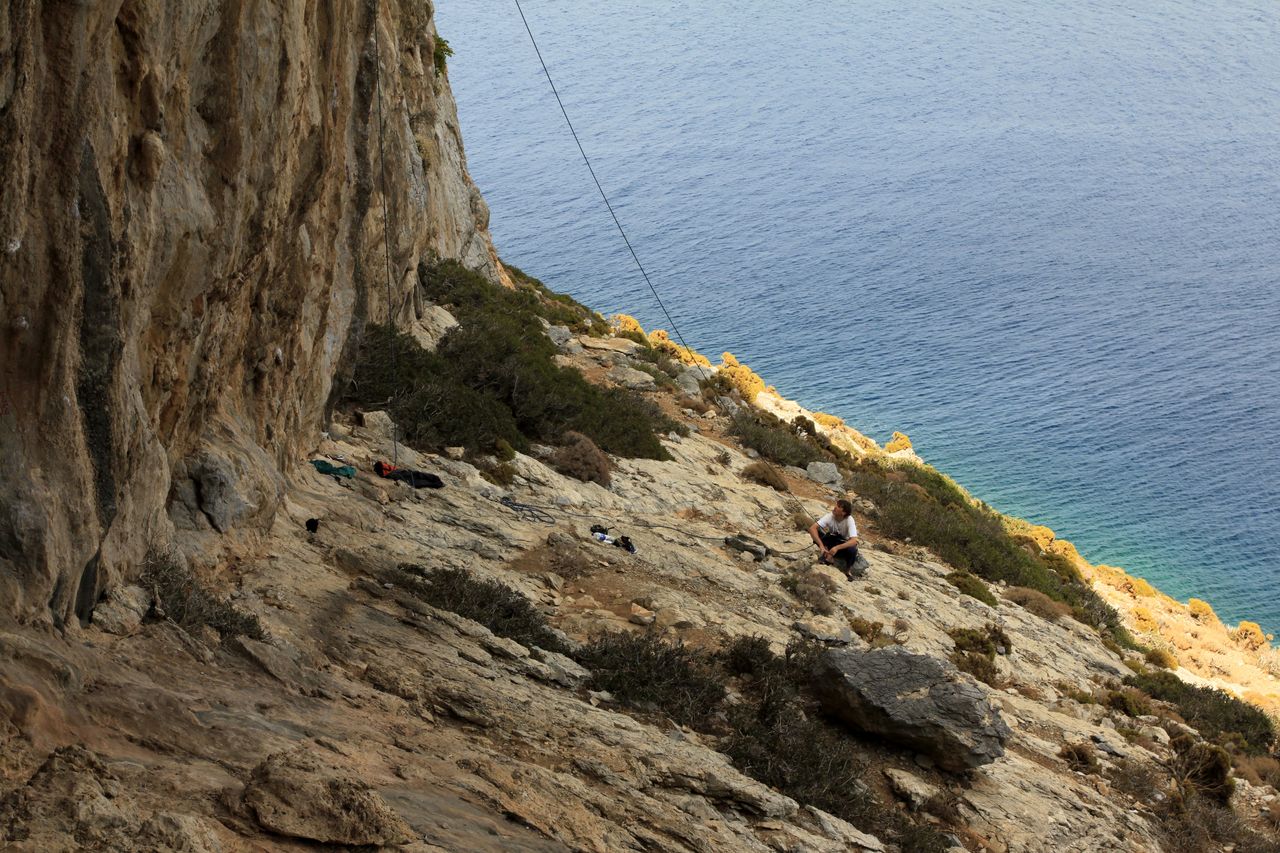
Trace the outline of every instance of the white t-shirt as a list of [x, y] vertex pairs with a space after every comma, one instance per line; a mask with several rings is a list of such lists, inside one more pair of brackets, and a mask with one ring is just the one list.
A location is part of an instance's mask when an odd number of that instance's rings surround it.
[[832, 513], [827, 513], [816, 522], [822, 533], [838, 535], [845, 539], [850, 539], [858, 536], [855, 523], [852, 514], [837, 522]]

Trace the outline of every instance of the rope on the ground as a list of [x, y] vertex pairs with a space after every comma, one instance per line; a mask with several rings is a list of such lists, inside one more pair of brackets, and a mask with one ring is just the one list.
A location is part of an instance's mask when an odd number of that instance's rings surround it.
[[[553, 514], [557, 512], [563, 515], [597, 521], [601, 520], [598, 514], [581, 513], [558, 507], [550, 507], [518, 502], [505, 495], [497, 501], [519, 515], [544, 524], [554, 524], [556, 519]], [[666, 529], [688, 538], [723, 544], [734, 536], [698, 534], [672, 525], [636, 518], [631, 521], [632, 526], [648, 529]], [[759, 543], [766, 548], [770, 555], [787, 556], [807, 551], [811, 546], [807, 545], [796, 549], [784, 550], [777, 549], [764, 543]]]

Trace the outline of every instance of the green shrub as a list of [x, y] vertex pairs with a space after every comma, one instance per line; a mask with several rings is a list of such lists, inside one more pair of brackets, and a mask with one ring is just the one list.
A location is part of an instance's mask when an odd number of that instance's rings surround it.
[[1163, 648], [1152, 648], [1146, 652], [1145, 659], [1151, 664], [1162, 669], [1178, 669], [1179, 663], [1175, 655]]
[[170, 554], [152, 552], [146, 557], [139, 581], [140, 585], [152, 592], [155, 597], [155, 609], [157, 613], [188, 629], [206, 625], [215, 629], [224, 640], [239, 636], [246, 636], [256, 640], [264, 640], [267, 636], [256, 615], [241, 611], [225, 599], [212, 594], [183, 566]]
[[1131, 689], [1129, 690], [1113, 690], [1108, 693], [1106, 701], [1107, 706], [1130, 717], [1138, 717], [1153, 714], [1153, 708], [1148, 698], [1139, 691]]
[[531, 303], [531, 310], [552, 325], [566, 326], [575, 333], [600, 337], [610, 333], [610, 326], [602, 316], [579, 303], [570, 296], [552, 291], [542, 282], [513, 265], [504, 262], [504, 267], [516, 285], [517, 292], [531, 292], [538, 298]]
[[721, 650], [720, 657], [726, 670], [733, 675], [758, 675], [764, 672], [777, 661], [777, 656], [772, 652], [769, 641], [761, 636], [754, 635], [737, 637]]
[[621, 701], [634, 707], [660, 711], [679, 723], [705, 729], [712, 713], [717, 710], [725, 694], [722, 678], [713, 666], [713, 660], [710, 655], [678, 642], [670, 642], [651, 635], [612, 633], [601, 635], [580, 649], [576, 656], [580, 663], [592, 671], [591, 689], [608, 691]]
[[950, 660], [957, 668], [994, 688], [999, 688], [1002, 683], [993, 659], [975, 651], [955, 651], [950, 655]]
[[430, 569], [410, 564], [402, 564], [399, 568], [405, 583], [421, 601], [440, 609], [451, 611], [481, 624], [499, 636], [511, 639], [525, 646], [536, 646], [553, 651], [565, 651], [565, 644], [548, 626], [544, 617], [524, 595], [498, 582], [474, 578], [469, 572], [459, 569]]
[[443, 37], [436, 35], [433, 51], [433, 63], [436, 75], [438, 76], [445, 73], [447, 69], [447, 58], [454, 55], [454, 51]]
[[956, 651], [963, 652], [973, 652], [984, 656], [990, 659], [994, 659], [998, 646], [1003, 648], [1006, 655], [1012, 647], [1011, 639], [1000, 627], [994, 624], [989, 624], [980, 629], [959, 628], [948, 631], [949, 636], [953, 639]]
[[814, 444], [807, 440], [794, 429], [769, 413], [758, 411], [740, 411], [732, 417], [730, 432], [739, 439], [744, 446], [755, 450], [767, 459], [778, 464], [805, 467], [811, 462], [823, 460], [824, 455]]
[[1229, 755], [1223, 748], [1203, 741], [1197, 741], [1188, 735], [1182, 734], [1172, 739], [1171, 744], [1174, 754], [1169, 766], [1173, 776], [1176, 790], [1184, 801], [1193, 796], [1203, 796], [1224, 806], [1228, 803], [1234, 790], [1234, 780], [1230, 778], [1231, 762]]
[[1260, 709], [1220, 690], [1188, 684], [1170, 672], [1159, 671], [1126, 677], [1124, 683], [1139, 689], [1155, 699], [1173, 704], [1182, 718], [1211, 740], [1226, 741], [1237, 735], [1244, 752], [1254, 756], [1267, 753], [1275, 737], [1274, 725], [1270, 717]]
[[501, 440], [516, 449], [526, 449], [529, 441], [552, 442], [570, 429], [588, 435], [602, 450], [619, 456], [670, 459], [655, 432], [679, 431], [684, 427], [661, 413], [653, 403], [623, 389], [602, 389], [588, 382], [579, 372], [554, 364], [555, 347], [542, 331], [537, 317], [552, 310], [548, 305], [565, 307], [530, 288], [511, 290], [498, 287], [454, 261], [443, 261], [433, 266], [420, 265], [419, 276], [426, 297], [451, 306], [461, 325], [448, 333], [435, 353], [423, 351], [412, 338], [384, 326], [369, 326], [365, 332], [345, 402], [363, 408], [386, 408], [401, 427], [405, 443], [428, 450], [458, 444], [476, 452], [487, 452]]
[[969, 572], [988, 581], [1004, 581], [1013, 586], [1029, 587], [1069, 606], [1075, 619], [1097, 628], [1125, 647], [1137, 649], [1137, 644], [1123, 627], [1118, 613], [1103, 601], [1081, 577], [1073, 562], [1057, 553], [1030, 554], [1006, 528], [1003, 517], [981, 502], [974, 501], [952, 480], [928, 466], [912, 463], [892, 464], [870, 457], [853, 462], [852, 489], [880, 507], [879, 522], [882, 534], [926, 546], [957, 570]]
[[955, 571], [946, 575], [945, 579], [954, 586], [962, 593], [978, 600], [992, 607], [997, 606], [997, 600], [985, 583], [976, 576], [968, 572], [960, 571]]

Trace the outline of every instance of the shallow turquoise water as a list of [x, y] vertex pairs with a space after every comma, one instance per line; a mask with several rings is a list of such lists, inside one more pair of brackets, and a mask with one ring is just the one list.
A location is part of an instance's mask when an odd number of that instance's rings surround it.
[[[1059, 8], [1010, 0], [892, 3], [632, 2], [522, 1], [588, 153], [664, 299], [692, 346], [711, 354], [730, 349], [788, 396], [840, 416], [882, 441], [895, 428], [909, 433], [922, 455], [998, 508], [1051, 526], [1092, 560], [1123, 566], [1177, 597], [1207, 597], [1226, 619], [1251, 618], [1280, 631], [1280, 333], [1280, 6], [1262, 2], [1161, 2], [1136, 10], [1090, 1]], [[625, 311], [656, 327], [662, 317], [619, 240], [565, 128], [511, 0], [440, 0], [439, 27], [457, 51], [449, 65], [471, 171], [493, 209], [492, 231], [503, 257], [604, 312]]]

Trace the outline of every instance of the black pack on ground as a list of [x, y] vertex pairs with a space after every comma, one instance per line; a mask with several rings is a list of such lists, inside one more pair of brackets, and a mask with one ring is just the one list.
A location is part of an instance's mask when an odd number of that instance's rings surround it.
[[404, 482], [416, 489], [421, 488], [429, 488], [436, 489], [441, 488], [445, 485], [439, 476], [430, 473], [410, 470], [397, 469], [390, 472], [385, 478], [389, 479]]

